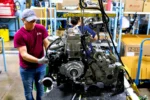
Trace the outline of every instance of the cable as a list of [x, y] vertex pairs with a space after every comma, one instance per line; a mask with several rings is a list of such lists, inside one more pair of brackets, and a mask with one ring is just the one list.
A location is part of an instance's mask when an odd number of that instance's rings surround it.
[[21, 9], [21, 5], [19, 1], [17, 0], [15, 3], [15, 10], [20, 10]]
[[113, 45], [115, 52], [117, 55], [119, 60], [123, 66], [124, 66], [124, 65], [119, 55], [119, 53], [118, 53], [113, 40], [112, 37], [112, 36], [108, 28], [109, 17], [108, 16], [105, 12], [103, 7], [103, 3], [102, 0], [98, 0], [99, 5], [102, 16], [102, 20], [104, 24], [106, 27], [106, 29], [110, 37], [110, 39]]
[[[112, 36], [108, 28], [109, 17], [107, 15], [104, 10], [102, 0], [98, 0], [100, 8], [100, 10], [102, 14], [102, 19], [104, 23], [106, 26], [107, 32], [108, 32], [112, 43], [116, 54], [117, 54], [119, 60], [123, 66], [124, 66], [124, 65], [118, 53], [113, 41]], [[133, 84], [134, 84], [133, 80], [132, 79], [127, 71], [127, 70], [124, 69], [127, 74], [128, 77], [132, 85]]]
[[72, 100], [74, 100], [76, 96], [76, 92], [71, 99]]
[[125, 68], [126, 67], [121, 67], [125, 72], [127, 75], [131, 84], [135, 84], [134, 83], [128, 72]]
[[[117, 54], [117, 56], [122, 65], [124, 66], [123, 62], [122, 61], [119, 55], [119, 53], [117, 51], [116, 47], [116, 48], [112, 38], [112, 36], [108, 28], [108, 22], [109, 22], [109, 18], [108, 15], [105, 13], [104, 7], [103, 7], [103, 3], [102, 0], [98, 0], [98, 3], [99, 3], [99, 8], [93, 8], [93, 7], [90, 7], [89, 9], [96, 9], [101, 11], [101, 14], [102, 14], [102, 20], [110, 37], [110, 39], [114, 48], [115, 52]], [[79, 5], [80, 5], [81, 9], [88, 9], [86, 3], [84, 3], [84, 0], [80, 0]], [[107, 41], [108, 44], [109, 44], [110, 47], [110, 45], [109, 42]], [[84, 4], [84, 5], [83, 5]]]
[[85, 0], [80, 0], [79, 5], [81, 9], [82, 13], [81, 22], [82, 27], [81, 25], [81, 31], [83, 34], [81, 37], [81, 44], [83, 48], [84, 52], [85, 50], [86, 55], [87, 55], [91, 58], [93, 59], [94, 58], [90, 56], [92, 55], [89, 55], [89, 52], [88, 52], [85, 40], [86, 35], [87, 35], [85, 31], [84, 33], [84, 25], [83, 21], [84, 23], [83, 18], [84, 14], [84, 10], [87, 6], [85, 2], [83, 1]]
[[46, 52], [46, 57], [49, 58], [48, 55], [48, 50], [52, 45], [53, 44], [59, 40], [60, 42], [61, 40], [61, 38], [57, 38], [56, 40], [52, 41], [52, 43], [47, 47]]
[[83, 9], [92, 9], [101, 10], [97, 7], [87, 7], [87, 4], [83, 1], [85, 0], [80, 0], [79, 3], [80, 8]]
[[133, 21], [130, 25], [129, 28], [126, 29], [126, 32], [130, 32], [130, 31], [132, 28], [137, 18], [137, 11], [134, 16], [134, 20]]
[[79, 100], [81, 100], [82, 96], [81, 94], [79, 97]]
[[[115, 52], [117, 55], [119, 60], [123, 66], [124, 66], [124, 65], [118, 53], [112, 38], [112, 36], [108, 28], [109, 17], [108, 16], [105, 12], [103, 6], [102, 0], [98, 0], [100, 9], [96, 8], [94, 9], [97, 9], [101, 11], [102, 16], [102, 20], [106, 28], [106, 32], [107, 31], [109, 35], [114, 48]], [[135, 84], [134, 83], [128, 72], [124, 69], [125, 73], [126, 72], [131, 84]], [[81, 2], [83, 1], [81, 0], [80, 0], [80, 4], [82, 5], [79, 6], [84, 8], [84, 5], [83, 7]], [[109, 42], [107, 43], [109, 44]], [[109, 45], [109, 46], [110, 46], [111, 45]]]

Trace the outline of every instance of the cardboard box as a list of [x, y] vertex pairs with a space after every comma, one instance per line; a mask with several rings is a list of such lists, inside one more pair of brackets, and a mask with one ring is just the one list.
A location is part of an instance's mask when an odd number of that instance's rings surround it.
[[[57, 3], [56, 5], [56, 9], [59, 10], [64, 10], [66, 6], [67, 7], [71, 7], [73, 8], [69, 10], [76, 10], [80, 9], [79, 6], [79, 0], [63, 0], [63, 3]], [[91, 0], [91, 2], [97, 4], [98, 5], [98, 1], [96, 0]], [[103, 3], [104, 9], [105, 11], [107, 3]], [[99, 7], [100, 6], [98, 6], [98, 7]], [[87, 9], [86, 8], [86, 10], [87, 10]], [[91, 9], [90, 8], [90, 10], [91, 10]]]
[[79, 0], [63, 0], [63, 3], [57, 3], [56, 5], [56, 9], [59, 10], [63, 10], [63, 7], [78, 7], [79, 3]]
[[[39, 18], [47, 18], [48, 17], [48, 18], [50, 18], [50, 10], [53, 18], [54, 17], [54, 9], [52, 8], [50, 9], [49, 7], [48, 9], [45, 8], [44, 7], [34, 7], [34, 8], [30, 8], [33, 9], [37, 17]], [[47, 11], [47, 17], [46, 17], [46, 11]], [[48, 10], [48, 11], [47, 10]]]
[[64, 35], [65, 30], [57, 30], [56, 32], [56, 36], [60, 36], [60, 37]]
[[[134, 35], [129, 38], [129, 36], [123, 36], [122, 41], [124, 48], [124, 56], [139, 56], [140, 49], [140, 45], [142, 41], [143, 41], [146, 36], [141, 36], [143, 35], [139, 36], [141, 35], [137, 36], [139, 35]], [[146, 41], [143, 46], [143, 56], [150, 56], [149, 47], [150, 49], [150, 41]], [[148, 37], [150, 37], [149, 35]]]
[[110, 41], [110, 37], [108, 33], [100, 32], [99, 35], [99, 39], [101, 40], [105, 39], [109, 39]]
[[[133, 56], [135, 57], [121, 57], [122, 60], [125, 66], [126, 67], [127, 67], [129, 75], [130, 75], [132, 79], [135, 79], [136, 77], [138, 65], [138, 61], [139, 57], [137, 56]], [[141, 66], [140, 79], [150, 79], [150, 57], [143, 57], [142, 60]]]
[[149, 2], [148, 0], [144, 2], [143, 11], [144, 12], [150, 12], [150, 0]]
[[63, 5], [61, 3], [57, 3], [56, 5], [56, 9], [59, 10], [63, 10]]
[[144, 0], [126, 0], [125, 5], [125, 11], [136, 12], [142, 12], [143, 10], [143, 8]]
[[78, 6], [79, 4], [79, 0], [63, 0], [63, 1], [62, 5], [65, 6]]

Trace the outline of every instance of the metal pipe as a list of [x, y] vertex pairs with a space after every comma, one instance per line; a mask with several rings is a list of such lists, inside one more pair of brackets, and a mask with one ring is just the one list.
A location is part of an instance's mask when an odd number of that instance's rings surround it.
[[3, 56], [4, 68], [5, 72], [7, 72], [6, 63], [5, 53], [4, 46], [4, 42], [3, 38], [0, 38], [0, 40], [2, 43], [2, 52]]
[[147, 38], [145, 39], [141, 42], [140, 49], [139, 57], [138, 62], [138, 66], [137, 73], [135, 81], [136, 85], [140, 84], [139, 83], [139, 79], [141, 67], [142, 58], [143, 52], [143, 45], [145, 41], [150, 40], [150, 38]]

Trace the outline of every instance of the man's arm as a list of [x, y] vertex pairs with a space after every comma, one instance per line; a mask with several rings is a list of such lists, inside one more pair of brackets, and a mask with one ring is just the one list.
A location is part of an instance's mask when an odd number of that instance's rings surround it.
[[18, 50], [21, 55], [23, 59], [29, 62], [36, 63], [38, 63], [38, 58], [35, 57], [27, 53], [27, 49], [26, 46], [20, 46], [22, 47], [18, 47]]
[[47, 49], [47, 47], [48, 47], [50, 43], [46, 37], [43, 41], [45, 49]]
[[97, 34], [88, 26], [85, 26], [85, 29], [90, 33], [92, 37], [91, 36], [91, 41], [96, 41], [98, 38]]
[[92, 43], [93, 42], [97, 40], [98, 40], [98, 36], [96, 34], [93, 39], [92, 35], [91, 38]]

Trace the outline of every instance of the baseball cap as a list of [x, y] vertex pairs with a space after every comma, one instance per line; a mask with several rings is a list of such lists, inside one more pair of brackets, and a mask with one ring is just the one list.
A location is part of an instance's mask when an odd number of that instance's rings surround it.
[[22, 14], [22, 18], [23, 18], [27, 21], [29, 22], [33, 20], [36, 20], [37, 18], [35, 14], [34, 10], [30, 9], [25, 9]]

